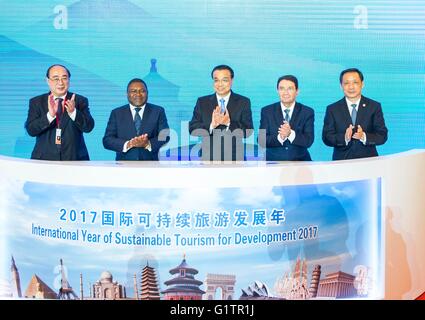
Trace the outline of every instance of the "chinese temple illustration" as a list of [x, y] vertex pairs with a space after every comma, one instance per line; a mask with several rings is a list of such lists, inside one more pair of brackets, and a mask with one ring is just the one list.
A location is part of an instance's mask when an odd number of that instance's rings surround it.
[[158, 71], [157, 63], [157, 59], [153, 58], [150, 61], [150, 71], [143, 79], [148, 84], [149, 100], [153, 103], [164, 107], [167, 115], [167, 119], [171, 128], [180, 132], [180, 125], [182, 121], [190, 119], [192, 110], [190, 106], [186, 106], [179, 101], [179, 95], [180, 87], [161, 76]]
[[[166, 114], [168, 123], [171, 130], [175, 130], [179, 136], [188, 131], [188, 123], [192, 116], [193, 109], [193, 105], [188, 105], [179, 101], [179, 96], [180, 86], [179, 86], [164, 78], [158, 71], [158, 60], [153, 57], [150, 61], [150, 71], [143, 79], [148, 84], [149, 101], [160, 106], [164, 107]], [[190, 141], [182, 141], [180, 146], [172, 140], [167, 146], [171, 149], [167, 151], [167, 157], [171, 160], [189, 160], [190, 148], [194, 146], [187, 145]], [[197, 155], [194, 155], [195, 159], [197, 159]]]
[[154, 268], [148, 265], [150, 264], [148, 262], [145, 267], [144, 267], [142, 271], [141, 288], [141, 300], [160, 300], [160, 296], [159, 289], [157, 281], [156, 272]]
[[116, 281], [113, 281], [113, 276], [109, 271], [105, 271], [101, 273], [100, 279], [97, 282], [93, 284], [93, 299], [113, 300], [122, 299], [126, 298], [125, 288]]
[[168, 288], [161, 292], [164, 296], [164, 300], [202, 300], [202, 295], [206, 293], [198, 287], [204, 283], [202, 281], [196, 280], [194, 276], [198, 273], [198, 270], [193, 268], [188, 265], [184, 255], [182, 262], [178, 266], [174, 268], [169, 271], [171, 275], [175, 277], [171, 279], [164, 282], [167, 287]]

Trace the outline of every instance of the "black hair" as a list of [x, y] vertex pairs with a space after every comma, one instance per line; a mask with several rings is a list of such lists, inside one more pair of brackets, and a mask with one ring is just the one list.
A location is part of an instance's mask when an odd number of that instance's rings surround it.
[[130, 80], [127, 86], [127, 91], [128, 93], [129, 86], [133, 83], [137, 82], [142, 83], [145, 87], [147, 92], [148, 90], [148, 89], [147, 85], [144, 80], [143, 80], [139, 78], [132, 78], [134, 79]]
[[362, 82], [363, 82], [364, 76], [363, 78], [363, 74], [359, 69], [355, 68], [351, 68], [343, 70], [340, 74], [340, 79], [339, 77], [340, 83], [341, 85], [342, 83], [342, 81], [344, 74], [352, 72], [354, 72], [358, 73], [359, 76]]
[[213, 78], [213, 73], [217, 70], [228, 70], [230, 72], [232, 80], [234, 77], [234, 72], [232, 68], [230, 66], [226, 65], [219, 65], [215, 67], [214, 67], [211, 73], [211, 78]]
[[56, 66], [59, 66], [65, 69], [68, 75], [68, 78], [71, 78], [71, 74], [68, 68], [63, 65], [59, 64], [56, 64], [52, 65], [47, 69], [46, 74], [46, 78], [49, 78], [49, 74], [51, 69]]
[[291, 75], [283, 75], [285, 76], [281, 76], [277, 81], [277, 85], [276, 85], [278, 89], [279, 83], [283, 80], [287, 80], [293, 82], [295, 85], [296, 90], [298, 90], [298, 80], [295, 76]]

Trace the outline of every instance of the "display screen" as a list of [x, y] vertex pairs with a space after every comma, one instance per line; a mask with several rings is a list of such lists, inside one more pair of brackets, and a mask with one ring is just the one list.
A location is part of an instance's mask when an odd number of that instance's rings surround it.
[[126, 86], [130, 79], [137, 77], [145, 80], [149, 90], [149, 102], [163, 106], [173, 133], [170, 141], [161, 152], [164, 157], [166, 152], [196, 144], [200, 140], [188, 134], [188, 126], [197, 98], [214, 92], [210, 72], [215, 65], [226, 64], [235, 70], [233, 90], [251, 99], [255, 133], [246, 142], [250, 145], [256, 145], [257, 141], [261, 107], [280, 101], [276, 89], [276, 81], [281, 75], [292, 74], [299, 79], [299, 94], [296, 100], [315, 109], [315, 140], [309, 151], [313, 160], [331, 160], [332, 149], [323, 144], [321, 137], [326, 106], [342, 98], [343, 94], [339, 82], [339, 75], [342, 70], [352, 67], [360, 68], [364, 75], [364, 95], [381, 103], [389, 133], [388, 141], [377, 149], [380, 156], [418, 148], [425, 148], [425, 80], [424, 1], [392, 1], [370, 0], [361, 2], [328, 0], [318, 1], [245, 0], [233, 1], [224, 0], [146, 1], [107, 0], [103, 1], [90, 0], [74, 1], [0, 1], [0, 151], [2, 155], [29, 158], [36, 139], [27, 134], [24, 127], [30, 98], [48, 92], [45, 74], [48, 67], [56, 63], [66, 65], [72, 73], [70, 91], [86, 96], [89, 100], [90, 110], [95, 120], [95, 130], [84, 135], [91, 160], [114, 160], [114, 152], [104, 149], [102, 139], [111, 110], [127, 103]]

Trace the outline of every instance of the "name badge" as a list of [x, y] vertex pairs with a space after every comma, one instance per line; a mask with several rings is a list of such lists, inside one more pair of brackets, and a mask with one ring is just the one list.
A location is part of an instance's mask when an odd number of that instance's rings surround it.
[[55, 143], [56, 145], [60, 145], [61, 143], [61, 129], [57, 128], [59, 129], [56, 129], [56, 134]]

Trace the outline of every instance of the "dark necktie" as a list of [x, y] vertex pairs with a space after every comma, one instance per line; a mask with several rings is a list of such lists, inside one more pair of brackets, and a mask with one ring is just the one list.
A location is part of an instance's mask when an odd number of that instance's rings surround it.
[[141, 133], [141, 126], [142, 120], [139, 113], [141, 109], [141, 107], [136, 107], [135, 110], [136, 114], [135, 112], [134, 123], [137, 135], [138, 137]]
[[355, 125], [356, 123], [357, 112], [356, 108], [356, 104], [351, 104], [352, 110], [351, 114], [352, 124]]
[[63, 112], [63, 107], [62, 103], [63, 99], [62, 98], [58, 98], [56, 99], [58, 103], [56, 116], [58, 125], [59, 128], [60, 124], [60, 123]]
[[284, 121], [289, 123], [290, 119], [289, 115], [290, 109], [288, 108], [284, 110], [285, 114]]

